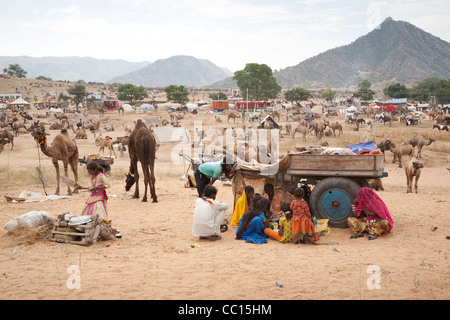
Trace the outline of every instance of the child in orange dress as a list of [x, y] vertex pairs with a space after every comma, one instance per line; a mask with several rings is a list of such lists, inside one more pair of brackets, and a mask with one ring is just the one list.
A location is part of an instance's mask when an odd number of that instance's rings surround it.
[[293, 214], [292, 231], [292, 239], [294, 243], [314, 243], [319, 240], [318, 234], [315, 230], [313, 222], [311, 220], [311, 214], [308, 205], [304, 199], [305, 191], [301, 188], [296, 188], [294, 192], [294, 199], [291, 204], [290, 208]]

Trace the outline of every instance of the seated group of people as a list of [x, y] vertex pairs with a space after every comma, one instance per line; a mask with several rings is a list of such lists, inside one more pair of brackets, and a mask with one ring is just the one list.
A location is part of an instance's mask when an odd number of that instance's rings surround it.
[[[265, 184], [263, 196], [255, 192], [254, 188], [250, 186], [245, 187], [234, 208], [232, 220], [230, 224], [237, 227], [236, 238], [249, 242], [259, 244], [267, 243], [267, 239], [271, 238], [282, 243], [316, 243], [319, 239], [306, 199], [309, 195], [310, 191], [309, 187], [305, 185], [301, 187], [291, 186], [287, 192], [290, 202], [273, 201], [275, 196], [273, 184]], [[196, 171], [196, 180], [199, 197], [196, 202], [192, 230], [193, 236], [214, 241], [222, 238], [220, 233], [227, 229], [223, 222], [228, 205], [216, 200], [217, 189], [212, 185], [219, 175], [225, 172], [228, 177], [233, 170], [231, 166], [225, 164], [225, 161], [200, 166]], [[353, 233], [351, 239], [361, 237], [367, 234], [369, 240], [375, 239], [379, 236], [391, 232], [393, 225], [393, 220], [386, 206], [376, 193], [371, 188], [363, 187], [358, 191], [353, 210], [353, 217], [348, 218], [347, 222]], [[274, 230], [272, 222], [278, 222], [278, 231]], [[276, 202], [282, 204], [279, 206], [271, 205]], [[210, 170], [210, 173], [204, 170]]]

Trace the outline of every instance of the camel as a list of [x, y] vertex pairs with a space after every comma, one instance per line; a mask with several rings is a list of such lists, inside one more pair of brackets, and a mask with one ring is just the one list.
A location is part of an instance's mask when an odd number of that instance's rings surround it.
[[336, 136], [335, 131], [336, 133], [336, 129], [339, 133], [340, 136], [343, 132], [342, 127], [342, 125], [338, 122], [337, 121], [331, 125], [331, 128], [333, 132], [334, 136]]
[[8, 143], [10, 143], [9, 140], [0, 139], [0, 154], [1, 154], [4, 148], [4, 145]]
[[126, 183], [126, 191], [130, 190], [131, 186], [135, 183], [135, 192], [132, 198], [139, 198], [139, 175], [137, 165], [137, 161], [141, 162], [142, 169], [144, 176], [144, 180], [145, 190], [142, 202], [147, 202], [147, 197], [148, 185], [150, 188], [151, 196], [154, 202], [158, 202], [155, 187], [155, 179], [154, 164], [156, 153], [156, 140], [153, 134], [146, 126], [144, 122], [140, 119], [138, 119], [129, 139], [130, 171], [127, 176]]
[[418, 135], [414, 135], [409, 141], [409, 143], [413, 148], [417, 146], [418, 149], [417, 158], [421, 158], [421, 153], [423, 146], [429, 146], [433, 141], [434, 143], [435, 139], [430, 138], [427, 140], [425, 140], [422, 136]]
[[216, 116], [215, 117], [216, 122], [222, 122], [222, 119], [220, 117]]
[[4, 143], [11, 143], [11, 150], [13, 149], [14, 145], [14, 135], [9, 132], [5, 130], [1, 131], [0, 132], [0, 139], [2, 140], [6, 140], [8, 141]]
[[116, 159], [117, 157], [112, 145], [111, 138], [107, 136], [108, 137], [103, 138], [100, 133], [100, 135], [95, 139], [95, 145], [99, 147], [99, 152], [102, 152], [104, 155], [104, 151], [105, 147], [109, 149], [110, 154], [109, 156], [110, 158], [113, 152]]
[[[69, 164], [74, 174], [75, 181], [78, 182], [78, 167], [79, 157], [78, 148], [74, 140], [71, 139], [66, 129], [62, 129], [60, 133], [54, 138], [50, 147], [47, 144], [47, 137], [45, 133], [39, 130], [36, 130], [31, 133], [35, 140], [40, 146], [41, 151], [47, 156], [51, 158], [56, 171], [57, 188], [54, 194], [59, 195], [60, 189], [60, 182], [59, 161], [63, 161], [64, 171], [64, 175], [68, 178], [68, 166]], [[68, 185], [68, 195], [73, 194], [70, 188]], [[73, 192], [78, 193], [77, 188]]]
[[235, 119], [238, 118], [240, 118], [240, 116], [232, 112], [229, 114], [228, 115], [228, 122], [229, 124], [229, 120], [232, 119], [234, 120], [234, 124], [235, 123]]
[[276, 111], [274, 111], [269, 115], [273, 118], [271, 119], [275, 119], [276, 116], [279, 122], [280, 118], [280, 114], [279, 112], [275, 110]]
[[399, 164], [399, 168], [402, 168], [402, 156], [405, 155], [409, 155], [409, 156], [413, 155], [413, 148], [412, 146], [405, 143], [403, 143], [400, 145], [396, 146], [389, 140], [384, 140], [386, 149], [391, 151], [394, 154], [393, 163], [398, 159]]
[[414, 186], [415, 188], [415, 192], [417, 195], [418, 185], [418, 179], [420, 178], [421, 170], [424, 167], [422, 163], [418, 162], [416, 158], [412, 156], [411, 156], [409, 161], [405, 167], [405, 173], [407, 180], [407, 193], [412, 193], [412, 187], [414, 176], [415, 178], [415, 182]]
[[122, 157], [123, 155], [123, 151], [125, 151], [126, 150], [125, 145], [126, 147], [129, 143], [129, 136], [124, 136], [120, 137], [117, 137], [117, 139], [111, 143], [113, 144], [111, 145], [118, 144], [119, 144], [118, 148], [120, 152], [120, 156]]
[[377, 178], [373, 179], [369, 179], [369, 181], [368, 181], [371, 188], [377, 190], [377, 191], [379, 190], [383, 191], [384, 189], [383, 185], [382, 184], [382, 180], [380, 178]]
[[75, 139], [87, 139], [87, 134], [85, 130], [80, 127], [77, 129], [74, 128], [74, 125], [72, 125], [72, 130], [75, 134]]
[[303, 137], [303, 141], [306, 141], [306, 135], [308, 131], [308, 129], [307, 127], [302, 125], [299, 125], [294, 129], [292, 137], [295, 138], [295, 135], [297, 132], [302, 133]]

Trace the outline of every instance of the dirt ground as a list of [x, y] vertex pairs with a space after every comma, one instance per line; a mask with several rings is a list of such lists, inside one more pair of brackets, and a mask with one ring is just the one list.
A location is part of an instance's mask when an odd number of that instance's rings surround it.
[[[366, 238], [350, 239], [351, 230], [332, 228], [330, 234], [321, 238], [318, 245], [304, 245], [284, 244], [269, 240], [267, 244], [257, 245], [235, 240], [235, 228], [230, 227], [221, 240], [212, 242], [192, 237], [191, 230], [197, 190], [186, 188], [181, 176], [187, 171], [187, 164], [174, 164], [171, 157], [175, 144], [162, 144], [157, 152], [156, 169], [156, 187], [159, 203], [144, 202], [131, 198], [134, 188], [128, 193], [124, 191], [125, 177], [129, 164], [128, 152], [116, 159], [109, 177], [112, 186], [108, 191], [108, 212], [114, 226], [122, 231], [123, 238], [110, 241], [101, 241], [89, 247], [39, 240], [33, 243], [21, 243], [4, 229], [0, 228], [0, 299], [4, 299], [123, 300], [145, 299], [230, 300], [240, 299], [271, 300], [327, 299], [331, 300], [412, 299], [426, 300], [449, 299], [450, 276], [449, 253], [450, 240], [445, 239], [450, 233], [449, 198], [450, 194], [448, 153], [425, 147], [422, 152], [425, 165], [419, 183], [419, 194], [407, 194], [404, 170], [392, 163], [392, 153], [386, 153], [385, 171], [390, 175], [383, 179], [384, 191], [377, 192], [386, 204], [394, 220], [392, 233], [372, 241]], [[40, 153], [30, 134], [23, 133], [15, 139], [15, 147], [11, 151], [8, 144], [0, 155], [0, 168], [3, 177], [11, 174], [10, 183], [3, 183], [0, 188], [1, 195], [17, 196], [24, 190], [45, 194], [38, 179], [31, 181], [22, 175], [34, 175], [40, 159], [41, 167], [48, 184], [46, 191], [52, 195], [55, 187], [54, 169], [50, 159]], [[89, 194], [83, 191], [68, 198], [38, 202], [0, 203], [0, 222], [1, 226], [18, 216], [33, 210], [43, 210], [55, 217], [68, 211], [79, 215]], [[206, 126], [213, 127], [219, 126], [212, 114], [189, 115], [180, 124], [191, 130], [194, 119], [201, 119]], [[132, 123], [134, 119], [161, 116], [168, 119], [166, 114], [158, 112], [153, 114], [130, 114], [108, 116], [111, 121]], [[233, 196], [230, 184], [215, 182], [218, 191], [217, 200], [233, 205]], [[87, 140], [77, 140], [80, 156], [99, 152], [89, 132]], [[288, 137], [282, 138], [280, 149], [287, 150], [296, 145], [317, 144], [311, 135], [306, 144]], [[395, 137], [396, 132], [412, 135], [420, 128], [397, 124], [386, 130]], [[356, 134], [349, 125], [344, 125], [344, 136], [353, 137], [354, 143], [363, 141], [365, 128]], [[79, 166], [81, 184], [88, 185], [89, 179], [83, 166]], [[116, 131], [103, 133], [114, 137], [124, 135], [123, 126], [116, 126]], [[79, 288], [71, 286], [74, 270], [79, 270]], [[342, 139], [330, 138], [330, 145], [342, 148]], [[433, 134], [431, 122], [427, 122], [419, 129]], [[226, 217], [230, 222], [234, 210], [228, 208]], [[377, 123], [372, 130], [385, 130], [385, 126]], [[59, 131], [52, 130], [49, 137], [50, 142]], [[436, 145], [448, 143], [448, 138], [440, 139]], [[224, 116], [222, 126], [230, 126]], [[63, 185], [61, 195], [67, 190]]]

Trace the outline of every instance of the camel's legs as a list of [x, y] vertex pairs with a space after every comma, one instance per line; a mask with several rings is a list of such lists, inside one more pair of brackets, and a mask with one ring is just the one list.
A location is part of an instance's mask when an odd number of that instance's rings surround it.
[[57, 189], [56, 187], [55, 195], [59, 195], [60, 189], [60, 177], [59, 166], [58, 161], [54, 162], [53, 161], [54, 168], [55, 166], [56, 175]]
[[157, 198], [155, 184], [155, 180], [154, 165], [154, 161], [150, 161], [150, 165], [149, 163], [150, 169], [150, 190], [153, 201], [153, 202], [157, 202]]
[[144, 196], [142, 200], [142, 202], [147, 202], [147, 196], [148, 188], [149, 178], [148, 165], [145, 164], [141, 162], [142, 169], [144, 176], [144, 188], [145, 186]]
[[137, 165], [137, 161], [134, 156], [133, 159], [131, 161], [131, 172], [135, 173], [134, 174], [135, 184], [135, 192], [133, 196], [133, 198], [139, 198], [139, 175]]
[[[78, 182], [78, 171], [77, 173], [78, 168], [74, 157], [73, 157], [69, 159], [69, 164], [71, 168], [72, 172], [73, 170], [75, 182]], [[78, 189], [74, 189], [73, 193], [77, 194], [78, 193]]]

